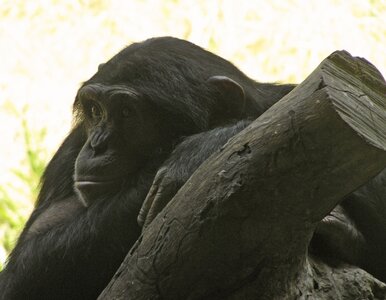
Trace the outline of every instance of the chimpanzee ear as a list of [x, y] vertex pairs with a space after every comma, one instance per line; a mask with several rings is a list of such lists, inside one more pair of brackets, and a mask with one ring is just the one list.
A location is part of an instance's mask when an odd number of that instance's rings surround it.
[[99, 63], [98, 70], [99, 72], [101, 69], [105, 64], [106, 63], [101, 63], [100, 65]]
[[246, 99], [244, 90], [242, 86], [231, 78], [224, 76], [211, 76], [207, 81], [211, 84], [217, 87], [218, 90], [221, 94], [225, 103], [226, 107], [226, 113], [232, 116], [237, 117], [241, 116], [244, 112], [245, 103]]

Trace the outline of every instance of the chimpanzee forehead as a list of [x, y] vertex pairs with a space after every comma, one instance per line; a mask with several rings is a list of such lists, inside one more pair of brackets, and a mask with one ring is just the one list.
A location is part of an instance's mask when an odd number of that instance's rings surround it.
[[220, 67], [225, 63], [229, 69], [230, 63], [217, 56], [190, 42], [172, 37], [160, 37], [146, 40], [142, 42], [132, 44], [123, 49], [106, 62], [100, 65], [97, 72], [89, 81], [96, 82], [107, 82], [114, 83], [121, 82], [125, 83], [138, 80], [145, 81], [151, 81], [152, 79], [159, 78], [163, 79], [162, 75], [179, 74], [188, 75], [182, 72], [182, 68], [197, 69], [208, 71], [212, 65]]
[[78, 94], [79, 99], [91, 99], [95, 100], [104, 99], [113, 99], [117, 96], [128, 96], [132, 98], [137, 98], [141, 95], [135, 89], [127, 86], [118, 84], [108, 85], [100, 83], [89, 83], [84, 85], [79, 89]]

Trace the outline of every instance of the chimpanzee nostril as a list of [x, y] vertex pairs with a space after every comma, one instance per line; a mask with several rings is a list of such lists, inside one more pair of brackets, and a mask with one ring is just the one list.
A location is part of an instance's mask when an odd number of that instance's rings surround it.
[[103, 128], [98, 128], [94, 133], [91, 138], [90, 143], [90, 145], [93, 151], [95, 156], [103, 153], [107, 150], [109, 137], [110, 135], [108, 131], [101, 129]]
[[107, 141], [102, 141], [104, 142], [98, 143], [96, 144], [92, 142], [91, 145], [91, 147], [94, 153], [94, 155], [98, 155], [104, 153], [107, 149]]

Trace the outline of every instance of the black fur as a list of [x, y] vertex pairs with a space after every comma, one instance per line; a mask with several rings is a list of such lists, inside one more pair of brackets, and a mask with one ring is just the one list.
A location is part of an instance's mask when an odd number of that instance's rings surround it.
[[[42, 180], [42, 186], [35, 208], [10, 256], [5, 269], [0, 275], [0, 299], [95, 299], [107, 284], [140, 233], [136, 220], [139, 209], [149, 189], [155, 173], [183, 136], [195, 134], [251, 117], [255, 118], [292, 89], [292, 85], [259, 84], [250, 79], [229, 62], [186, 41], [168, 37], [152, 39], [129, 46], [99, 68], [98, 72], [80, 88], [74, 104], [74, 127], [48, 165]], [[218, 75], [232, 78], [224, 84], [231, 89], [238, 89], [238, 84], [232, 84], [232, 80], [238, 83], [243, 91], [244, 99], [233, 99], [217, 85], [218, 78], [211, 82], [210, 78]], [[102, 178], [106, 188], [94, 189], [92, 185]], [[120, 177], [110, 186], [107, 180], [116, 174]]]

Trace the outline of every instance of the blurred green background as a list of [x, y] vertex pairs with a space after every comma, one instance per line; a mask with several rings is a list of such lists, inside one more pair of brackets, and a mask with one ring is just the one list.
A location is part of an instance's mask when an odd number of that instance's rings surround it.
[[366, 0], [283, 0], [271, 1], [249, 0], [130, 0], [126, 1], [118, 0], [1, 0], [0, 5], [0, 212], [0, 270], [4, 264], [7, 255], [13, 246], [26, 219], [32, 210], [37, 193], [39, 180], [45, 165], [71, 127], [71, 106], [79, 85], [96, 71], [98, 64], [105, 61], [127, 44], [155, 36], [171, 35], [187, 39], [232, 61], [251, 77], [261, 81], [300, 82], [330, 53], [338, 49], [347, 49], [351, 54], [368, 58], [385, 76], [386, 68], [386, 1]]

